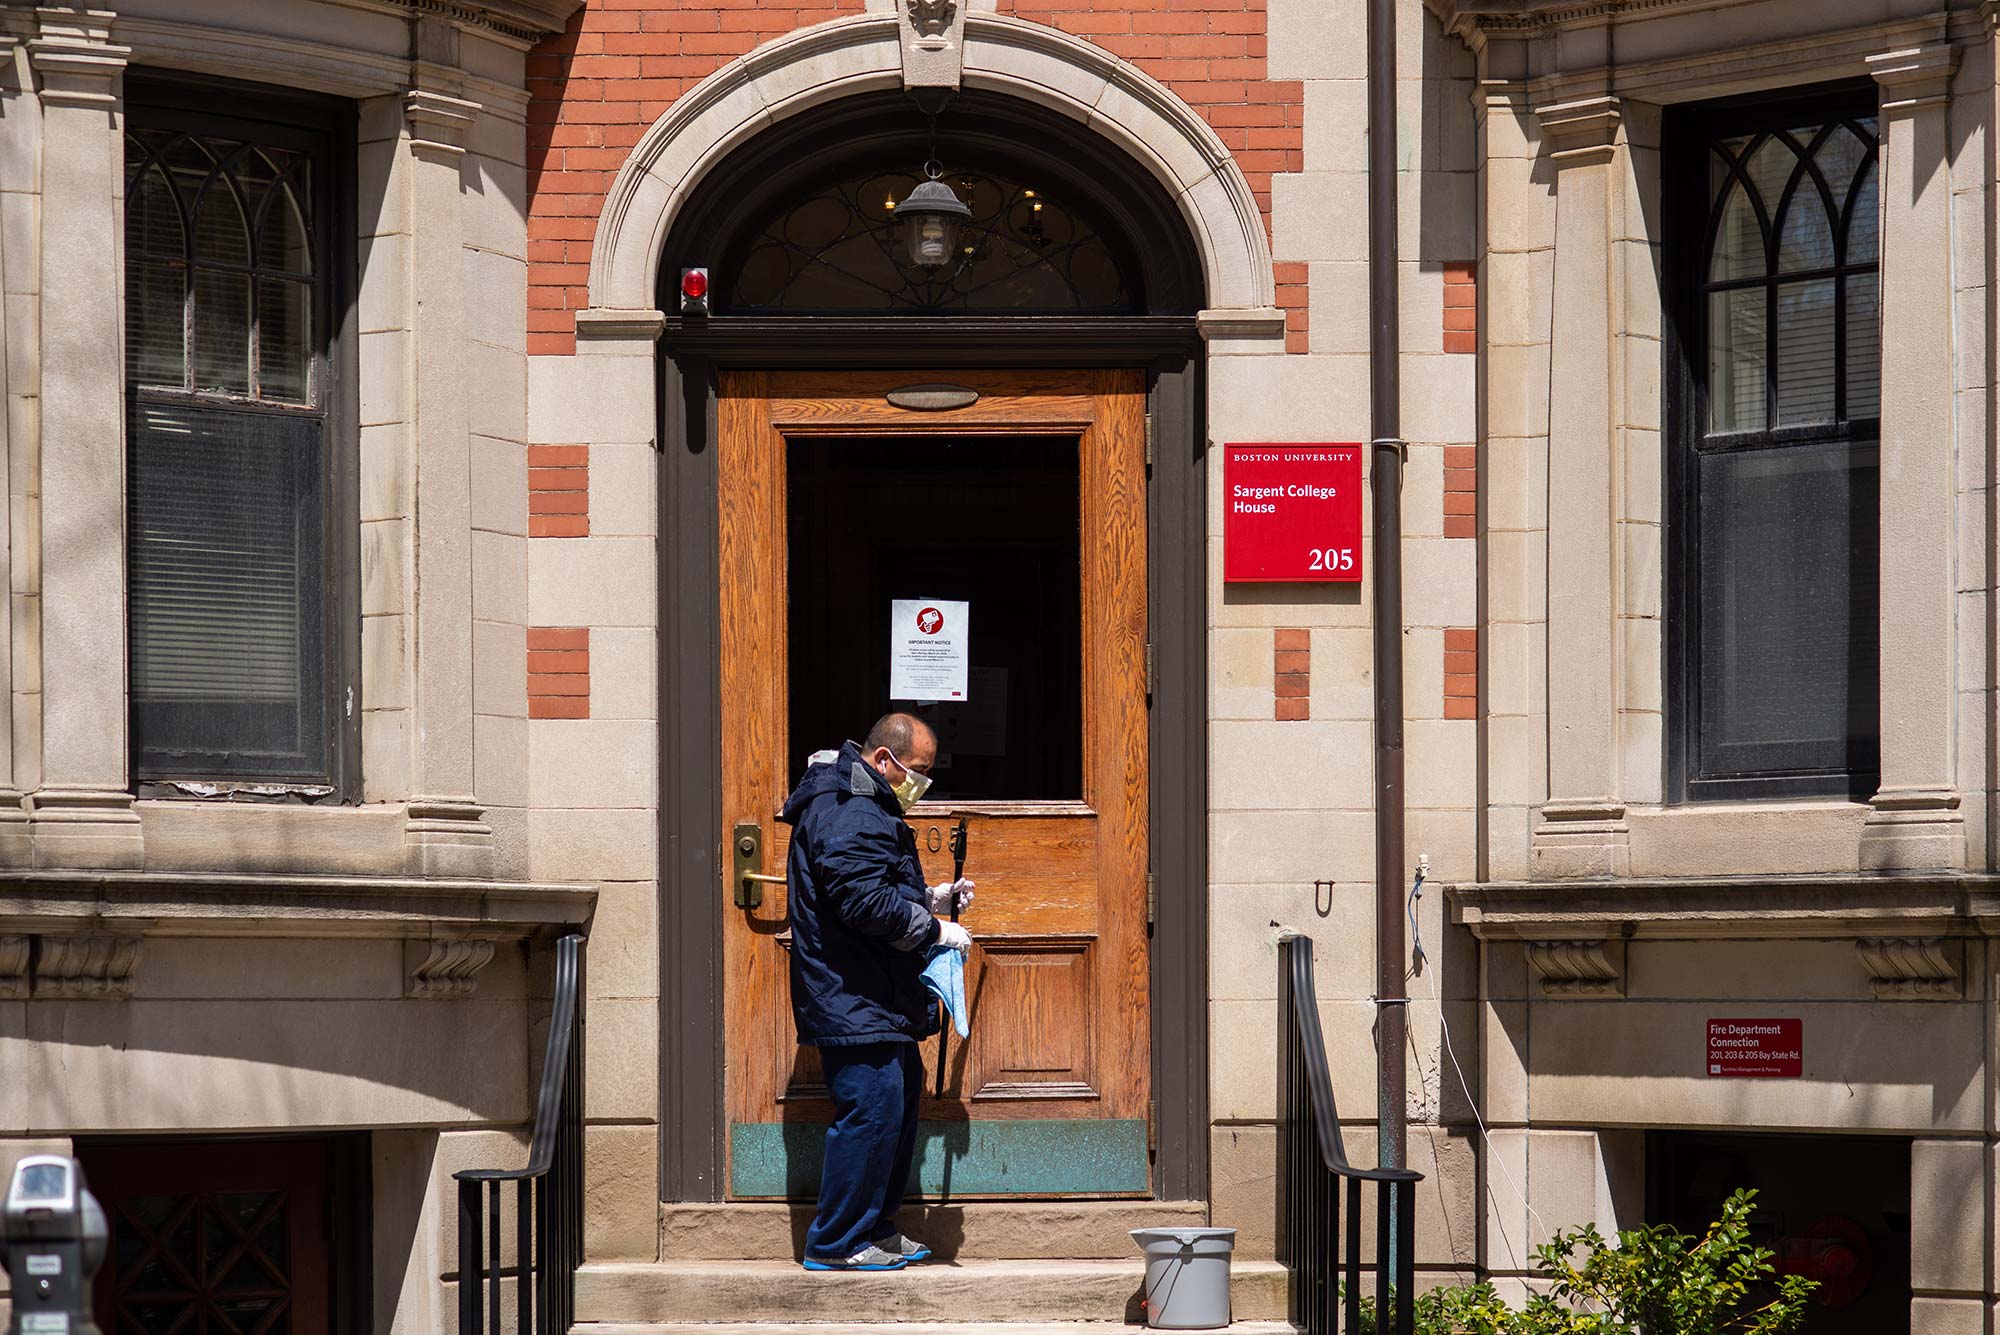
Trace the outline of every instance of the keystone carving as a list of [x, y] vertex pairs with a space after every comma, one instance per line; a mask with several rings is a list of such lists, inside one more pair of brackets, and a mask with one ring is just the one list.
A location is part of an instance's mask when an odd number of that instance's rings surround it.
[[1955, 1000], [1963, 995], [1960, 961], [1962, 944], [1944, 939], [1890, 939], [1858, 939], [1855, 946], [1869, 975], [1874, 995], [1880, 999], [1924, 999]]
[[901, 42], [903, 87], [926, 113], [934, 115], [961, 86], [964, 54], [965, 16], [960, 0], [901, 0]]
[[445, 1000], [469, 997], [475, 991], [477, 974], [493, 957], [496, 949], [494, 941], [474, 939], [437, 939], [412, 944], [429, 947], [423, 960], [412, 969], [406, 995], [413, 998]]
[[1527, 943], [1527, 961], [1540, 977], [1543, 994], [1554, 997], [1615, 997], [1624, 995], [1624, 947], [1622, 942], [1591, 940], [1585, 941], [1532, 942]]
[[31, 938], [24, 936], [0, 936], [0, 999], [24, 999], [30, 994], [30, 966]]
[[949, 29], [956, 10], [956, 0], [908, 0], [907, 6], [912, 24], [920, 36], [931, 37], [942, 37]]
[[134, 972], [143, 942], [138, 936], [83, 935], [39, 937], [34, 953], [31, 990], [36, 998], [98, 999], [120, 1000], [131, 996]]

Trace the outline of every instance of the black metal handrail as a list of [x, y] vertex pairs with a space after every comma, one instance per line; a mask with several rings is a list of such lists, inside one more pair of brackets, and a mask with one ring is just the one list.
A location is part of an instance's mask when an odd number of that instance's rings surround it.
[[[1414, 1324], [1414, 1190], [1424, 1175], [1404, 1168], [1357, 1168], [1347, 1158], [1335, 1104], [1315, 989], [1312, 938], [1295, 934], [1280, 941], [1280, 1219], [1279, 1258], [1292, 1270], [1291, 1321], [1310, 1335], [1359, 1335], [1363, 1328], [1361, 1234], [1362, 1183], [1375, 1183], [1376, 1221], [1374, 1331], [1410, 1335]], [[1343, 1243], [1340, 1231], [1342, 1186], [1346, 1199], [1347, 1233]]]
[[527, 1165], [520, 1169], [468, 1169], [453, 1174], [458, 1186], [458, 1291], [459, 1335], [502, 1335], [502, 1183], [515, 1183], [517, 1335], [567, 1335], [575, 1314], [575, 1273], [583, 1258], [583, 1035], [584, 937], [573, 932], [556, 941], [554, 998]]

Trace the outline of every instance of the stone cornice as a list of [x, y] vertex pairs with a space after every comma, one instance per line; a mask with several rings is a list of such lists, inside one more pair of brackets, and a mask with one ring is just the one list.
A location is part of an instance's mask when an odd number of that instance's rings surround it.
[[596, 903], [596, 889], [586, 885], [393, 877], [316, 877], [291, 875], [112, 872], [19, 871], [0, 874], [0, 935], [90, 932], [118, 936], [251, 936], [309, 938], [413, 938], [445, 932], [497, 940], [526, 939], [589, 923]]
[[1463, 34], [1473, 32], [1527, 35], [1569, 24], [1598, 22], [1654, 10], [1712, 5], [1716, 0], [1426, 0], [1447, 30]]
[[1446, 887], [1454, 920], [1482, 938], [1552, 942], [1618, 938], [1821, 939], [1938, 938], [2000, 934], [2000, 875], [1989, 873], [1691, 878], [1626, 877], [1617, 880], [1465, 883]]
[[486, 30], [531, 45], [544, 36], [564, 29], [570, 16], [582, 5], [583, 0], [390, 0], [391, 6], [415, 17], [440, 18], [467, 26]]

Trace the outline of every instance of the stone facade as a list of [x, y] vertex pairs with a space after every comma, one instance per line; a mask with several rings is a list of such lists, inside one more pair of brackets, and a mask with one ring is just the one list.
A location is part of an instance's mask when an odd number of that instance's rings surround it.
[[[660, 1257], [660, 1142], [675, 1134], [662, 1054], [661, 656], [691, 650], [662, 640], [658, 269], [667, 228], [723, 154], [833, 98], [900, 86], [899, 11], [887, 2], [665, 4], [638, 0], [278, 0], [255, 6], [136, 0], [106, 10], [0, 4], [0, 553], [9, 587], [0, 614], [0, 1056], [0, 1154], [98, 1136], [367, 1129], [373, 1132], [377, 1327], [426, 1334], [451, 1326], [449, 1172], [520, 1156], [556, 931], [589, 925], [586, 1256], [595, 1263]], [[1995, 846], [1994, 159], [1996, 6], [1865, 0], [1403, 0], [1398, 83], [1408, 848], [1433, 888], [1412, 907], [1424, 965], [1411, 981], [1411, 1143], [1425, 1274], [1520, 1279], [1529, 1247], [1564, 1223], [1632, 1224], [1644, 1215], [1650, 1129], [1889, 1135], [1909, 1144], [1913, 1331], [1990, 1325], [1995, 1290]], [[126, 736], [121, 81], [151, 68], [329, 92], [356, 106], [360, 786], [349, 806], [136, 796]], [[1873, 81], [1883, 125], [1882, 784], [1871, 800], [1672, 803], [1667, 782], [1661, 120], [1667, 106], [1834, 80]], [[1202, 253], [1207, 441], [1368, 439], [1363, 6], [1344, 0], [967, 0], [964, 83], [1035, 103], [1124, 148], [1158, 176]], [[1289, 929], [1315, 936], [1335, 1089], [1357, 1159], [1374, 1153], [1371, 587], [1224, 584], [1220, 451], [1208, 454], [1209, 1218], [1242, 1229], [1242, 1255], [1273, 1254], [1278, 940]], [[1805, 1025], [1806, 1073], [1793, 1080], [1717, 1081], [1703, 1072], [1702, 1025], [1724, 1014], [1788, 1015]]]

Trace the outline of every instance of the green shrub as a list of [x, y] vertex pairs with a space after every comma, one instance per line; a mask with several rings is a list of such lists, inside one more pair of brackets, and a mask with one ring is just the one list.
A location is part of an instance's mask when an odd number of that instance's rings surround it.
[[[1535, 1272], [1548, 1288], [1514, 1311], [1488, 1283], [1432, 1289], [1417, 1298], [1414, 1323], [1417, 1335], [1787, 1335], [1800, 1327], [1816, 1281], [1794, 1276], [1776, 1280], [1771, 1252], [1750, 1241], [1748, 1221], [1755, 1192], [1739, 1189], [1725, 1202], [1720, 1216], [1699, 1239], [1662, 1224], [1619, 1232], [1616, 1246], [1609, 1245], [1593, 1224], [1563, 1232], [1536, 1250]], [[1373, 1298], [1363, 1296], [1360, 1335], [1376, 1335], [1376, 1313]]]

